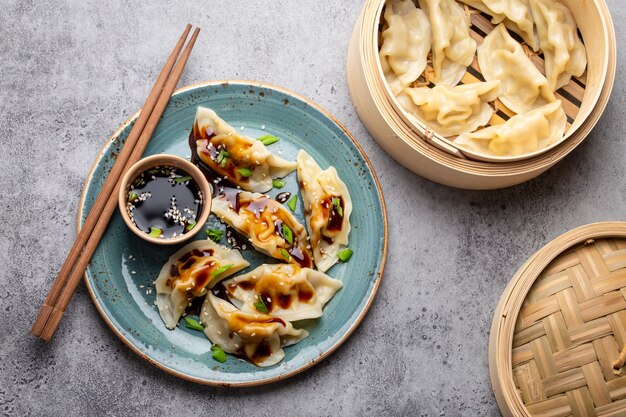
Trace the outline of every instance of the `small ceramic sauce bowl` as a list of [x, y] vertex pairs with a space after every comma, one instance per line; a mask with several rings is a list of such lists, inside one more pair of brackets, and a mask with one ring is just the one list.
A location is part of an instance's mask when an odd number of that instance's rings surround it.
[[208, 218], [211, 207], [211, 189], [207, 180], [199, 169], [186, 159], [171, 154], [158, 154], [141, 159], [129, 168], [122, 178], [118, 198], [119, 211], [130, 230], [142, 239], [155, 244], [170, 245], [182, 243], [189, 240], [202, 229]]

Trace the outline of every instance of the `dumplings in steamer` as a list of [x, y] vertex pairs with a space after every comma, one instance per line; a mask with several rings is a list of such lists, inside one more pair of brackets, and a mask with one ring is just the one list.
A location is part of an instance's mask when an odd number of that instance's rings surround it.
[[454, 0], [418, 0], [421, 8], [426, 14], [430, 22], [432, 33], [432, 63], [434, 71], [436, 84], [445, 84], [449, 86], [453, 86], [459, 83], [473, 59], [476, 49], [476, 43], [472, 38], [469, 32], [469, 19], [463, 7]]
[[555, 101], [524, 114], [519, 114], [500, 125], [494, 125], [474, 132], [461, 135], [454, 140], [455, 144], [481, 154], [501, 156], [514, 156], [534, 152], [547, 147], [560, 141], [563, 137], [566, 125], [566, 116], [560, 101]]
[[383, 71], [393, 94], [399, 93], [403, 87], [407, 86], [417, 79], [423, 72], [426, 66], [428, 54], [431, 48], [431, 28], [428, 19], [422, 10], [417, 8], [412, 0], [393, 0], [386, 3], [384, 18], [388, 27], [382, 33], [383, 42], [380, 51], [380, 59]]
[[568, 84], [572, 76], [581, 77], [585, 71], [587, 64], [586, 50], [577, 33], [577, 26], [571, 11], [563, 4], [554, 0], [529, 0], [532, 12], [536, 20], [540, 46], [545, 58], [545, 71], [548, 82], [552, 90], [556, 90]]
[[487, 81], [501, 80], [502, 94], [499, 98], [508, 108], [517, 113], [525, 113], [536, 108], [555, 101], [556, 99], [546, 78], [531, 61], [520, 44], [510, 36], [504, 25], [500, 24], [485, 38], [482, 44], [478, 49], [478, 61], [482, 74]]
[[466, 84], [454, 87], [450, 87], [443, 85], [438, 85], [431, 89], [427, 87], [407, 88], [397, 98], [404, 109], [412, 115], [426, 124], [429, 128], [445, 137], [454, 136], [475, 130], [479, 127], [487, 124], [492, 116], [494, 111], [488, 102], [495, 100], [501, 92], [499, 79], [488, 82], [482, 82]]
[[535, 51], [539, 51], [539, 42], [535, 31], [533, 15], [529, 5], [528, 0], [458, 0], [492, 17], [492, 23], [497, 24], [502, 23], [510, 30], [520, 35], [525, 42]]

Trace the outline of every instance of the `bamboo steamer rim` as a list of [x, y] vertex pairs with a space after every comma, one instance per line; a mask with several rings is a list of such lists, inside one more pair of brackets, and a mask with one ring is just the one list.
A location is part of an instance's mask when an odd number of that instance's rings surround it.
[[[614, 83], [616, 71], [616, 44], [613, 23], [607, 6], [604, 0], [591, 0], [597, 9], [604, 28], [603, 41], [607, 46], [607, 52], [603, 65], [601, 88], [594, 98], [595, 104], [593, 109], [576, 129], [571, 129], [567, 138], [554, 148], [533, 158], [504, 162], [488, 162], [466, 158], [460, 150], [446, 142], [438, 140], [438, 144], [433, 144], [421, 138], [404, 116], [400, 115], [394, 104], [399, 105], [386, 85], [378, 57], [377, 33], [382, 12], [386, 0], [367, 0], [355, 28], [359, 35], [359, 57], [362, 64], [367, 86], [382, 116], [394, 132], [394, 136], [401, 140], [417, 152], [438, 163], [458, 172], [493, 177], [509, 177], [513, 175], [521, 175], [536, 171], [544, 171], [562, 159], [579, 145], [586, 137], [598, 121], [606, 106]], [[427, 128], [420, 126], [426, 136], [430, 135]]]
[[593, 240], [611, 238], [626, 238], [626, 222], [601, 222], [581, 226], [562, 235], [553, 240], [530, 257], [519, 269], [506, 287], [494, 312], [489, 341], [489, 370], [492, 387], [500, 409], [505, 416], [530, 416], [529, 412], [517, 392], [513, 377], [512, 360], [513, 338], [519, 313], [533, 284], [550, 263], [559, 256], [578, 246], [582, 246]]

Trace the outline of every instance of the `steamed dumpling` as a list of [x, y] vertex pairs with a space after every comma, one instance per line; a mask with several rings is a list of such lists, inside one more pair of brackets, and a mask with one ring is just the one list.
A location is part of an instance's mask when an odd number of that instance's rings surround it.
[[487, 103], [496, 99], [501, 92], [499, 79], [488, 82], [481, 82], [466, 84], [454, 87], [450, 87], [443, 85], [438, 85], [431, 89], [427, 87], [413, 88], [406, 88], [402, 95], [398, 97], [399, 101], [408, 112], [423, 122], [434, 131], [445, 137], [453, 136], [472, 131], [488, 123], [493, 114], [493, 108]]
[[249, 273], [226, 280], [223, 284], [231, 301], [245, 312], [257, 314], [258, 310], [255, 306], [261, 297], [267, 309], [267, 314], [284, 320], [293, 321], [308, 319], [314, 319], [322, 316], [324, 306], [342, 286], [341, 281], [331, 278], [324, 273], [307, 268], [301, 268], [292, 264], [266, 264], [258, 267]]
[[162, 268], [156, 282], [157, 295], [156, 300], [159, 312], [166, 326], [171, 329], [175, 328], [182, 314], [193, 299], [204, 295], [211, 288], [223, 279], [247, 267], [249, 264], [237, 250], [232, 250], [219, 245], [209, 240], [197, 240], [185, 246], [170, 257], [168, 261]]
[[530, 0], [530, 5], [537, 25], [540, 47], [543, 52], [545, 61], [545, 71], [548, 82], [552, 90], [556, 90], [568, 84], [572, 76], [580, 77], [584, 72], [587, 64], [586, 50], [577, 33], [577, 26], [571, 11], [564, 5], [558, 1], [552, 0]]
[[412, 0], [392, 0], [387, 2], [385, 9], [384, 18], [388, 26], [382, 33], [383, 42], [380, 51], [381, 64], [386, 78], [393, 93], [397, 94], [404, 86], [408, 86], [422, 74], [426, 66], [427, 56], [431, 47], [431, 29], [430, 24], [424, 12], [416, 7]]
[[296, 169], [296, 163], [285, 160], [271, 153], [262, 142], [244, 136], [218, 116], [214, 111], [208, 108], [198, 107], [192, 133], [197, 147], [198, 158], [218, 175], [227, 177], [233, 183], [248, 191], [265, 192], [272, 188], [272, 182], [274, 178], [282, 178]]
[[200, 320], [205, 326], [204, 333], [212, 343], [220, 346], [225, 352], [233, 354], [243, 354], [255, 364], [262, 367], [270, 366], [279, 362], [284, 358], [285, 354], [282, 348], [296, 343], [308, 336], [308, 332], [303, 329], [294, 329], [290, 322], [261, 313], [244, 313], [228, 302], [209, 293], [205, 299], [200, 315]]
[[469, 19], [463, 7], [454, 0], [418, 0], [421, 8], [426, 14], [430, 22], [432, 33], [432, 62], [435, 75], [435, 83], [453, 86], [459, 83], [473, 59], [476, 49], [476, 43], [472, 38], [469, 31]]
[[310, 234], [310, 243], [312, 248], [316, 266], [320, 271], [325, 272], [338, 261], [338, 253], [347, 247], [349, 234], [351, 229], [350, 220], [352, 209], [352, 202], [349, 191], [333, 166], [324, 171], [306, 151], [300, 150], [297, 156], [298, 169], [297, 171], [300, 188], [302, 195], [307, 226]]
[[303, 267], [312, 267], [311, 253], [306, 230], [287, 208], [273, 199], [263, 194], [237, 190], [227, 190], [213, 199], [211, 210], [218, 218], [233, 228], [242, 235], [248, 238], [250, 242], [256, 249], [265, 254], [285, 262], [295, 263]]
[[464, 3], [491, 16], [494, 24], [504, 23], [507, 28], [521, 36], [524, 41], [535, 51], [539, 51], [539, 43], [534, 28], [534, 21], [532, 13], [527, 0], [458, 0]]
[[517, 113], [525, 113], [536, 108], [555, 101], [555, 97], [546, 78], [531, 61], [520, 44], [510, 36], [504, 25], [500, 24], [485, 38], [483, 43], [478, 49], [478, 60], [483, 77], [488, 81], [501, 80], [502, 94], [499, 98], [508, 108]]
[[488, 155], [505, 156], [517, 156], [537, 151], [560, 141], [563, 137], [566, 125], [566, 117], [560, 101], [555, 101], [525, 114], [516, 115], [501, 125], [494, 125], [478, 131], [462, 135], [455, 139], [454, 143], [475, 152]]

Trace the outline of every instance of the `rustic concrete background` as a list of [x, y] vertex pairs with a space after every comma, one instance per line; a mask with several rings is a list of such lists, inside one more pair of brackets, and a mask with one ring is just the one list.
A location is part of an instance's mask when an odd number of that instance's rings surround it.
[[[499, 415], [488, 379], [487, 344], [492, 312], [509, 278], [528, 256], [552, 239], [575, 226], [602, 220], [626, 220], [625, 133], [626, 82], [625, 78], [626, 13], [619, 0], [608, 0], [616, 26], [619, 58], [617, 80], [608, 108], [590, 138], [563, 162], [539, 178], [512, 189], [488, 192], [461, 191], [437, 185], [412, 174], [383, 153], [360, 123], [349, 99], [344, 72], [348, 39], [363, 1], [176, 1], [68, 1], [3, 0], [0, 10], [0, 175], [2, 182], [0, 201], [0, 415], [216, 415], [264, 416], [285, 415], [425, 415], [468, 416]], [[180, 85], [212, 79], [258, 79], [297, 91], [328, 109], [353, 132], [371, 159], [386, 193], [390, 226], [390, 251], [383, 283], [370, 313], [348, 342], [323, 363], [287, 381], [263, 387], [246, 389], [219, 389], [192, 384], [163, 373], [131, 353], [102, 322], [82, 284], [53, 343], [45, 344], [29, 334], [31, 323], [74, 238], [77, 206], [82, 186], [92, 162], [110, 134], [141, 105], [166, 56], [187, 21], [204, 28]]]

